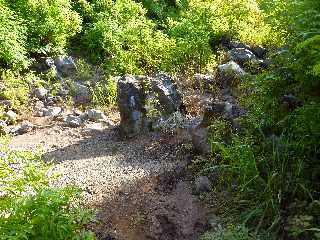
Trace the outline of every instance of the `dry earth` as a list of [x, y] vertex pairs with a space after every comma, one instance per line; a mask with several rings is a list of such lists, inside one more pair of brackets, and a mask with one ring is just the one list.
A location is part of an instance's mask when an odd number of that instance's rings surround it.
[[200, 234], [207, 226], [207, 213], [206, 208], [193, 193], [191, 178], [184, 169], [192, 157], [189, 153], [187, 140], [182, 136], [166, 136], [159, 134], [154, 134], [146, 136], [141, 136], [128, 140], [122, 140], [118, 138], [117, 130], [108, 128], [99, 123], [91, 123], [79, 128], [70, 128], [54, 122], [51, 126], [40, 128], [26, 134], [14, 137], [11, 143], [12, 148], [22, 148], [35, 149], [39, 146], [43, 147], [45, 161], [53, 161], [53, 171], [61, 172], [61, 177], [51, 184], [60, 186], [66, 184], [75, 184], [81, 187], [85, 192], [86, 205], [97, 210], [96, 220], [88, 227], [95, 231], [99, 239], [140, 240], [148, 239], [161, 240], [189, 240], [198, 239]]

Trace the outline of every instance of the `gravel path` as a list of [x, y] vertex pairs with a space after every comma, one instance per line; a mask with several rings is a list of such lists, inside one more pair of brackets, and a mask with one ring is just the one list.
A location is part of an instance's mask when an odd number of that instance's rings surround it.
[[[197, 199], [193, 196], [190, 183], [182, 182], [175, 187], [179, 174], [176, 170], [183, 168], [186, 163], [184, 139], [170, 136], [153, 135], [137, 137], [130, 140], [120, 140], [117, 136], [117, 131], [96, 123], [79, 128], [69, 128], [58, 124], [15, 137], [10, 144], [14, 148], [20, 148], [37, 149], [39, 145], [43, 148], [45, 160], [52, 161], [54, 166], [52, 171], [61, 173], [61, 177], [52, 184], [56, 185], [75, 184], [84, 190], [87, 205], [100, 210], [97, 223], [92, 226], [100, 239], [160, 239], [197, 239], [198, 229], [194, 230], [191, 226], [195, 225], [199, 229], [199, 222], [203, 225], [204, 214]], [[173, 214], [175, 210], [169, 211], [168, 209], [179, 209], [179, 213]], [[171, 232], [167, 231], [169, 225]]]

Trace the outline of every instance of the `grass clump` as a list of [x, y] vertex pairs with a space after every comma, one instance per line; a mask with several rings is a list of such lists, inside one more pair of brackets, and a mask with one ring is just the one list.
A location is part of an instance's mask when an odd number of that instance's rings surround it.
[[94, 239], [94, 234], [84, 230], [84, 226], [91, 218], [91, 214], [86, 210], [82, 210], [80, 203], [81, 195], [79, 189], [72, 187], [51, 187], [49, 184], [48, 172], [49, 166], [42, 161], [40, 155], [26, 150], [19, 151], [11, 150], [3, 139], [1, 139], [0, 152], [0, 227], [0, 239], [85, 239]]

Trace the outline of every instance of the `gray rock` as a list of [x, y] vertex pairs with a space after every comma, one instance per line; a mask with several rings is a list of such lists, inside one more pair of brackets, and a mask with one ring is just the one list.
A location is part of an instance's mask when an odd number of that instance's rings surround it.
[[0, 100], [0, 105], [1, 105], [7, 108], [11, 108], [13, 105], [11, 101], [9, 100]]
[[138, 79], [133, 76], [127, 75], [118, 80], [117, 86], [118, 92], [118, 97], [117, 101], [118, 107], [120, 114], [121, 119], [120, 126], [120, 133], [125, 136], [130, 136], [141, 132], [146, 129], [146, 117], [145, 102], [146, 96], [143, 87], [143, 79]]
[[42, 87], [38, 88], [37, 88], [32, 91], [32, 96], [33, 96], [41, 100], [44, 100], [48, 93], [48, 90]]
[[207, 106], [204, 111], [203, 117], [200, 126], [203, 127], [207, 127], [211, 125], [214, 118], [215, 119], [217, 117], [222, 116], [225, 112], [226, 105], [225, 102], [215, 102], [210, 105], [212, 106]]
[[78, 116], [68, 115], [66, 119], [65, 118], [65, 122], [70, 126], [73, 127], [77, 127], [81, 126], [82, 122], [82, 119]]
[[61, 107], [53, 107], [49, 106], [51, 107], [41, 109], [43, 110], [43, 115], [49, 117], [57, 117], [62, 111]]
[[23, 121], [20, 126], [16, 131], [15, 133], [18, 134], [24, 134], [33, 130], [34, 129], [34, 125], [28, 121]]
[[208, 90], [212, 90], [209, 88], [215, 84], [215, 77], [213, 75], [195, 74], [194, 76], [194, 80], [196, 87], [201, 89]]
[[44, 107], [45, 107], [43, 102], [41, 101], [37, 101], [34, 106], [34, 115], [38, 117], [42, 117], [44, 115], [43, 112]]
[[72, 57], [70, 56], [59, 56], [54, 59], [54, 62], [58, 72], [61, 73], [63, 77], [69, 77], [73, 75], [76, 72], [77, 68], [75, 63]]
[[17, 115], [14, 111], [10, 110], [6, 112], [5, 115], [8, 119], [10, 121], [15, 121], [17, 119]]
[[211, 152], [211, 146], [208, 141], [208, 132], [209, 132], [207, 128], [200, 127], [196, 127], [198, 128], [192, 129], [191, 133], [192, 143], [195, 150], [196, 151], [199, 153], [204, 154], [210, 154]]
[[263, 58], [265, 57], [267, 52], [266, 48], [262, 47], [262, 46], [257, 45], [252, 47], [251, 46], [251, 51], [259, 58]]
[[[137, 76], [125, 76], [118, 80], [117, 84], [118, 88], [118, 106], [120, 113], [121, 120], [120, 127], [120, 132], [124, 135], [128, 136], [147, 131], [152, 128], [152, 124], [155, 120], [155, 118], [159, 118], [163, 116], [168, 116], [178, 111], [182, 108], [182, 98], [170, 76], [164, 73], [159, 73], [155, 77]], [[155, 100], [156, 104], [151, 104], [153, 109], [157, 112], [156, 116], [150, 116], [148, 110], [151, 107], [147, 104], [150, 99]]]
[[158, 96], [160, 105], [160, 109], [157, 109], [163, 113], [163, 114], [168, 115], [177, 111], [179, 111], [182, 105], [182, 98], [176, 87], [172, 78], [168, 75], [164, 73], [160, 73], [155, 76], [155, 77], [150, 79], [153, 92]]
[[208, 216], [208, 225], [210, 226], [211, 230], [217, 231], [217, 230], [222, 228], [221, 222], [221, 218], [213, 214], [212, 214]]
[[210, 191], [212, 186], [211, 187], [211, 183], [208, 177], [204, 176], [200, 176], [195, 179], [195, 189], [197, 193], [201, 193]]
[[251, 47], [249, 45], [236, 41], [231, 41], [229, 44], [229, 48], [231, 49], [238, 48], [242, 48], [246, 49], [251, 50]]
[[231, 60], [232, 60], [241, 64], [242, 64], [249, 61], [258, 61], [258, 59], [254, 53], [253, 53], [249, 50], [245, 48], [234, 48], [229, 51], [228, 54]]
[[246, 74], [244, 70], [235, 62], [234, 61], [230, 61], [230, 62], [218, 66], [218, 72], [220, 79], [222, 83], [222, 87], [225, 88], [229, 88], [233, 84], [235, 80], [239, 79], [245, 75]]
[[86, 112], [89, 119], [96, 122], [107, 120], [107, 118], [104, 113], [100, 110], [95, 109], [91, 109]]
[[77, 104], [86, 104], [90, 103], [91, 100], [90, 95], [90, 91], [88, 87], [80, 83], [76, 82], [75, 81], [74, 86], [75, 95], [73, 99], [76, 105]]
[[58, 102], [56, 97], [51, 95], [48, 95], [46, 99], [44, 101], [45, 106], [53, 106]]

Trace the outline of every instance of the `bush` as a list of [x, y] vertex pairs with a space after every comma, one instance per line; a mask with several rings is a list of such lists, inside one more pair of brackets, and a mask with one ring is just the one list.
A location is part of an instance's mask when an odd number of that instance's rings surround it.
[[94, 8], [96, 12], [93, 22], [88, 27], [85, 31], [82, 41], [84, 45], [88, 50], [92, 58], [96, 61], [102, 63], [105, 68], [108, 72], [116, 74], [133, 73], [134, 74], [153, 71], [161, 66], [164, 62], [169, 60], [169, 56], [170, 46], [175, 43], [169, 39], [162, 32], [155, 30], [155, 25], [145, 17], [145, 11], [141, 5], [129, 0], [120, 0], [115, 2], [109, 1], [95, 1]]
[[28, 103], [29, 97], [29, 85], [34, 77], [34, 75], [32, 74], [27, 74], [23, 77], [13, 73], [9, 71], [5, 71], [7, 72], [2, 72], [0, 76], [0, 82], [4, 87], [0, 93], [0, 98], [10, 100], [12, 103], [12, 107], [16, 109], [18, 109], [22, 107], [26, 104]]
[[205, 1], [192, 0], [188, 2], [188, 6], [181, 9], [178, 17], [168, 19], [169, 32], [169, 36], [175, 39], [177, 43], [174, 52], [174, 62], [179, 65], [194, 65], [199, 67], [200, 69], [206, 67], [209, 63], [213, 61], [216, 54], [215, 50], [217, 46], [214, 46], [217, 38], [218, 39], [225, 35], [229, 36], [240, 41], [255, 44], [263, 44], [269, 42], [275, 43], [277, 39], [275, 40], [271, 39], [270, 33], [271, 27], [265, 23], [265, 17], [258, 5], [255, 1], [246, 0], [228, 1], [223, 0], [217, 1], [213, 1], [209, 0]]
[[40, 156], [29, 151], [16, 151], [10, 150], [1, 140], [0, 151], [0, 192], [1, 196], [0, 201], [0, 239], [42, 239], [95, 239], [92, 233], [83, 230], [83, 225], [90, 220], [90, 215], [88, 211], [82, 210], [79, 204], [80, 194], [79, 190], [73, 187], [55, 188], [49, 186], [49, 180], [47, 176], [49, 167], [41, 161]]
[[71, 10], [71, 0], [50, 0], [52, 1], [44, 0], [16, 0], [18, 1], [5, 0], [10, 8], [22, 19], [24, 24], [27, 28], [26, 39], [26, 48], [29, 53], [34, 54], [40, 54], [40, 55], [61, 53], [66, 45], [69, 38], [81, 30], [81, 18], [75, 11]]
[[93, 104], [101, 107], [105, 107], [109, 109], [113, 108], [116, 106], [117, 98], [117, 85], [116, 81], [111, 78], [109, 78], [107, 82], [108, 83], [103, 83], [99, 82], [91, 89], [91, 93], [93, 102]]
[[18, 69], [27, 65], [27, 61], [25, 45], [26, 44], [25, 40], [25, 36], [26, 28], [22, 25], [22, 21], [14, 12], [4, 5], [3, 1], [0, 1], [0, 62], [0, 68], [5, 68]]

